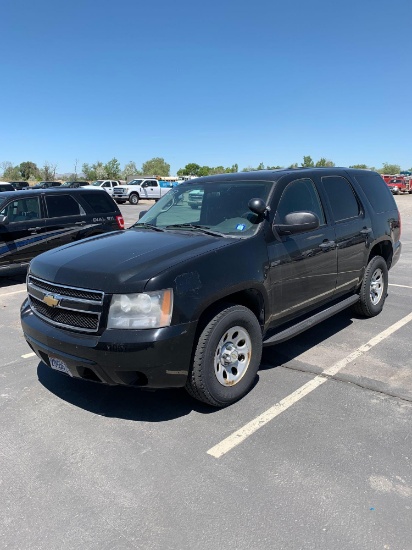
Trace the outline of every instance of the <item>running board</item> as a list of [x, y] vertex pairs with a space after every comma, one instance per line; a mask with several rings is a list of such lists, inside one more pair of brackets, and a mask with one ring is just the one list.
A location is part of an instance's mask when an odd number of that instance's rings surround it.
[[301, 333], [315, 325], [358, 302], [359, 300], [359, 295], [353, 295], [338, 303], [286, 329], [263, 341], [263, 346], [269, 346], [283, 342]]

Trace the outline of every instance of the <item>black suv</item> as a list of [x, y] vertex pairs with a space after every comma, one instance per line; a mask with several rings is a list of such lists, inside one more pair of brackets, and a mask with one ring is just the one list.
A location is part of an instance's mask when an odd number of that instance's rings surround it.
[[84, 187], [89, 185], [90, 184], [86, 181], [67, 181], [63, 183], [62, 182], [61, 187], [68, 188], [66, 187], [73, 188]]
[[16, 190], [15, 189], [10, 183], [6, 182], [0, 182], [0, 192], [12, 191]]
[[59, 189], [37, 190], [32, 190], [5, 192], [0, 194], [0, 276], [27, 265], [33, 257], [40, 253], [64, 244], [71, 243], [90, 236], [117, 230], [124, 228], [124, 222], [118, 207], [105, 191], [81, 189]]
[[28, 182], [26, 181], [13, 181], [9, 183], [17, 190], [24, 190], [29, 188], [30, 187]]
[[[129, 230], [87, 241], [40, 255], [31, 264], [27, 280], [28, 298], [22, 306], [21, 317], [24, 334], [30, 346], [47, 365], [70, 376], [111, 384], [125, 384], [152, 388], [185, 386], [191, 395], [214, 406], [226, 406], [241, 398], [253, 385], [261, 359], [262, 347], [284, 341], [351, 305], [358, 314], [368, 317], [376, 315], [382, 310], [388, 292], [388, 270], [398, 261], [401, 249], [399, 213], [393, 198], [381, 176], [375, 172], [341, 168], [270, 170], [220, 175], [191, 180], [172, 189]], [[192, 209], [189, 199], [195, 191], [198, 198], [197, 209]]]
[[53, 181], [42, 181], [38, 183], [31, 187], [33, 189], [45, 189], [53, 187], [57, 187], [61, 186], [61, 182]]

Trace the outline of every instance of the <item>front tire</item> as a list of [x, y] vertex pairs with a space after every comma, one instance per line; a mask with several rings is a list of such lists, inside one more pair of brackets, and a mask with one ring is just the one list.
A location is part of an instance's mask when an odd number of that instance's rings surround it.
[[382, 256], [374, 256], [367, 265], [361, 287], [359, 293], [360, 298], [359, 302], [355, 304], [354, 308], [356, 313], [365, 317], [373, 317], [379, 314], [382, 310], [386, 299], [388, 287], [388, 268], [386, 262]]
[[138, 194], [136, 193], [134, 193], [130, 195], [129, 200], [130, 204], [135, 205], [137, 205], [139, 202], [139, 198], [140, 198]]
[[224, 407], [232, 404], [244, 396], [252, 388], [260, 364], [262, 352], [262, 332], [257, 318], [248, 308], [238, 305], [226, 307], [214, 316], [201, 332], [197, 344], [193, 364], [189, 374], [186, 386], [187, 391], [195, 398], [215, 407]]

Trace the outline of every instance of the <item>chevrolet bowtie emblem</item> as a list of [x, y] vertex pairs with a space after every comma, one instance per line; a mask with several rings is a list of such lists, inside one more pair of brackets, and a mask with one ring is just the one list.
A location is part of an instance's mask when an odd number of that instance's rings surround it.
[[48, 294], [43, 297], [43, 302], [47, 304], [50, 307], [57, 307], [59, 304], [59, 300], [54, 296], [50, 294]]

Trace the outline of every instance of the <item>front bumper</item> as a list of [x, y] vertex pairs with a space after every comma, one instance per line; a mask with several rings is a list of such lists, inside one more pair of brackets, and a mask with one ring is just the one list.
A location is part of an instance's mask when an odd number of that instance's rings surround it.
[[32, 312], [29, 302], [26, 299], [21, 308], [21, 322], [25, 338], [31, 348], [46, 365], [51, 366], [50, 357], [63, 361], [73, 377], [114, 385], [124, 385], [143, 386], [149, 388], [164, 388], [181, 387], [185, 385], [191, 361], [192, 350], [196, 327], [196, 323], [191, 323], [157, 329], [135, 330], [120, 330], [114, 329], [106, 330], [100, 335], [87, 335], [61, 329], [51, 325], [39, 318]]
[[117, 193], [119, 194], [114, 194], [111, 196], [115, 199], [126, 200], [128, 200], [129, 196], [127, 193], [121, 193], [123, 194]]

